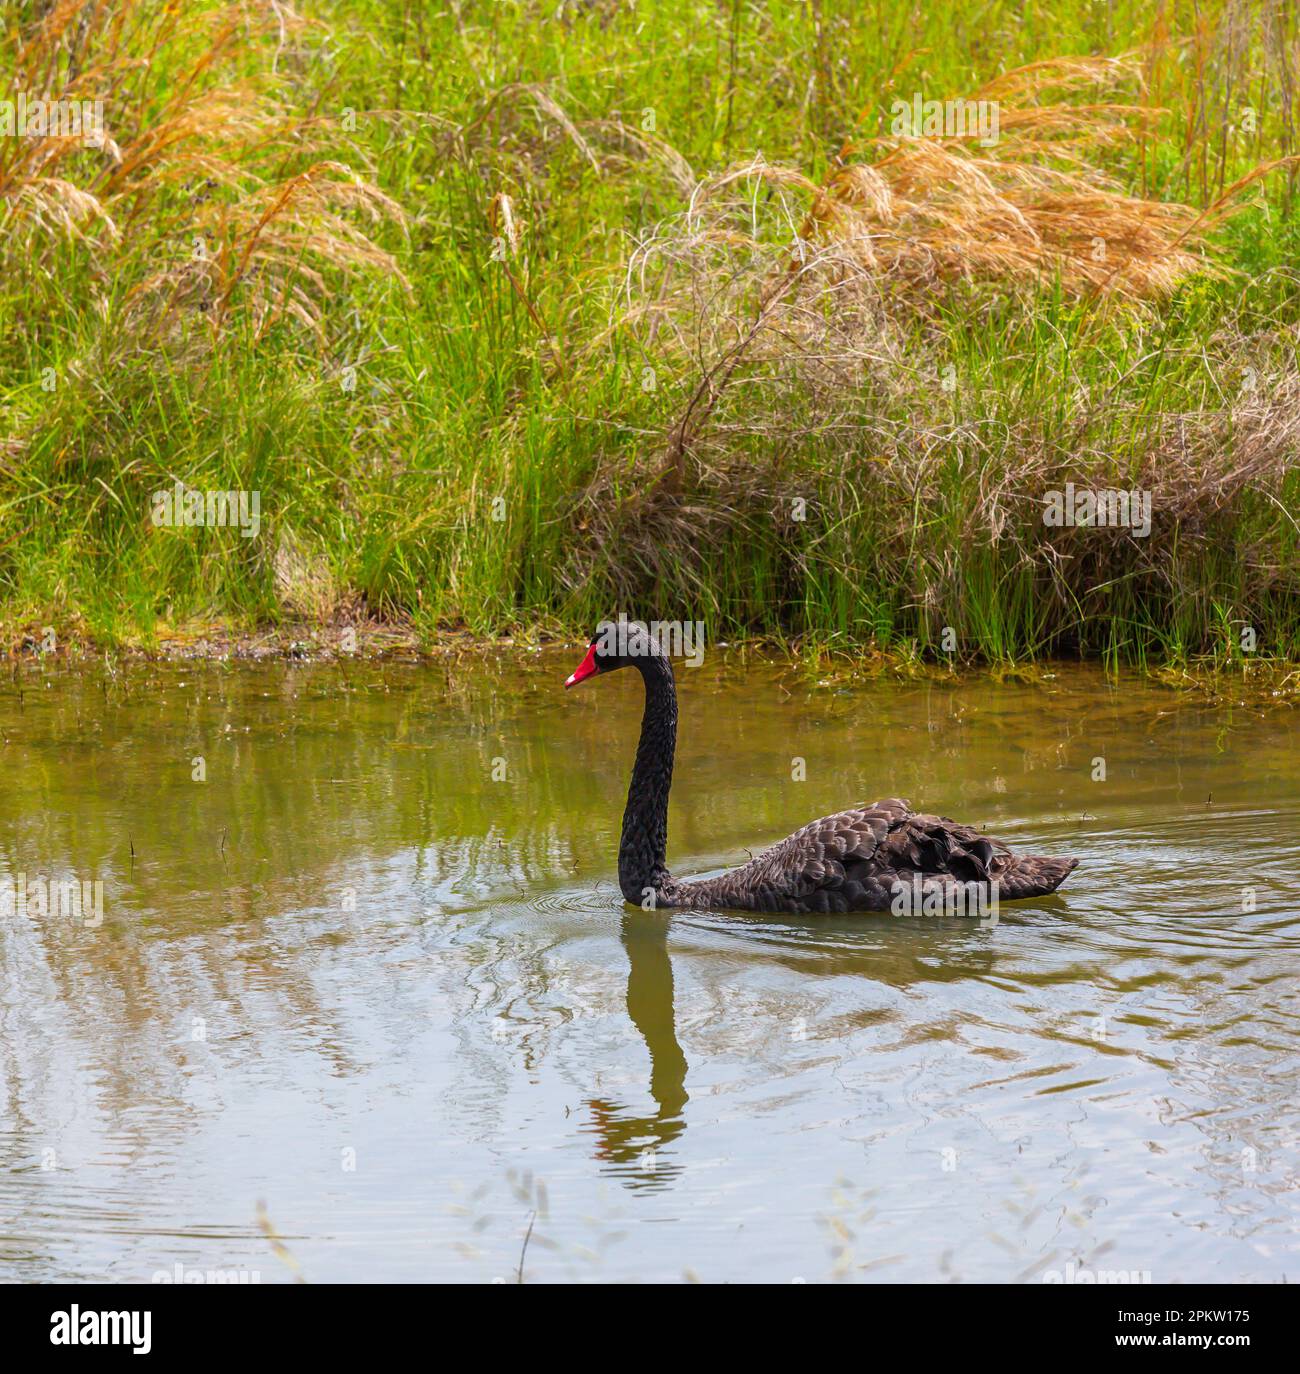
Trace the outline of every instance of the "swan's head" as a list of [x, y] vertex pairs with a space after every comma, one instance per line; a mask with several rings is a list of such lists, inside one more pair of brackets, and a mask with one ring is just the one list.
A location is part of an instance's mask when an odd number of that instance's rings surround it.
[[639, 622], [629, 622], [621, 616], [618, 622], [602, 622], [591, 640], [584, 660], [565, 682], [566, 689], [574, 686], [597, 674], [607, 673], [629, 665], [642, 666], [644, 659], [664, 657], [662, 651], [647, 627]]

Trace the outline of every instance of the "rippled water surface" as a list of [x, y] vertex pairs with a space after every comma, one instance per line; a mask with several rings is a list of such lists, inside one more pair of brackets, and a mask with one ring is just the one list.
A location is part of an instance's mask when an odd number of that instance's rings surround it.
[[[307, 1280], [507, 1280], [535, 1280], [1029, 1280], [1090, 1269], [1174, 1279], [1300, 1279], [1300, 1000], [1300, 726], [1293, 711], [1190, 705], [1160, 688], [1070, 668], [1045, 685], [819, 685], [772, 666], [718, 662], [681, 672], [682, 722], [668, 857], [682, 876], [730, 865], [817, 815], [886, 795], [984, 826], [1018, 846], [1083, 860], [1057, 897], [1004, 907], [996, 927], [946, 916], [800, 918], [627, 912], [613, 882], [618, 827], [641, 705], [634, 673], [562, 692], [572, 653], [428, 665], [138, 668], [113, 676], [23, 665], [0, 691], [0, 1279], [144, 1279], [182, 1269]], [[103, 882], [102, 917], [46, 903], [31, 896], [68, 879]]]

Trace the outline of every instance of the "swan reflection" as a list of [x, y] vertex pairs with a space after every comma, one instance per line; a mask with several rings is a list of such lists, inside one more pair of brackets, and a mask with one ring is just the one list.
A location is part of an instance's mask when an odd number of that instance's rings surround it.
[[685, 1131], [684, 1107], [688, 1100], [685, 1082], [688, 1066], [675, 1029], [673, 972], [666, 941], [671, 917], [664, 913], [637, 911], [623, 914], [620, 938], [630, 960], [626, 999], [629, 1017], [644, 1039], [650, 1058], [649, 1093], [656, 1107], [652, 1114], [637, 1114], [625, 1105], [605, 1099], [590, 1099], [587, 1104], [592, 1114], [591, 1129], [597, 1137], [595, 1156], [630, 1188], [664, 1188], [683, 1170], [667, 1153], [667, 1148]]

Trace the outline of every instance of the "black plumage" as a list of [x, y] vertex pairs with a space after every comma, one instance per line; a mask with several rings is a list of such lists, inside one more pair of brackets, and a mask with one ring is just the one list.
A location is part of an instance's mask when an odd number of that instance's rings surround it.
[[642, 637], [625, 653], [605, 652], [597, 641], [569, 684], [631, 664], [639, 669], [645, 684], [645, 709], [624, 817], [618, 857], [619, 885], [627, 902], [654, 908], [703, 908], [811, 913], [897, 910], [900, 900], [954, 903], [963, 888], [969, 896], [1012, 900], [1052, 893], [1076, 866], [1079, 860], [1017, 855], [1003, 843], [944, 817], [915, 813], [904, 799], [886, 799], [817, 819], [742, 866], [713, 879], [675, 880], [666, 866], [667, 810], [676, 740], [677, 700], [671, 665], [650, 637]]

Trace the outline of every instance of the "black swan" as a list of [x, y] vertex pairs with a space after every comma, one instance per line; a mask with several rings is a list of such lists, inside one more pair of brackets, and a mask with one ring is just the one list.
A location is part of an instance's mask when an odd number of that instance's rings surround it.
[[832, 913], [898, 910], [900, 894], [951, 900], [959, 888], [1008, 901], [1053, 893], [1079, 860], [1015, 855], [1006, 845], [943, 817], [914, 813], [905, 800], [888, 799], [816, 820], [740, 867], [718, 877], [688, 881], [674, 879], [666, 867], [667, 811], [673, 768], [678, 713], [673, 669], [654, 637], [633, 622], [617, 642], [598, 632], [583, 661], [565, 683], [566, 688], [631, 664], [641, 672], [645, 688], [645, 708], [624, 817], [618, 857], [619, 886], [626, 901], [644, 907]]

